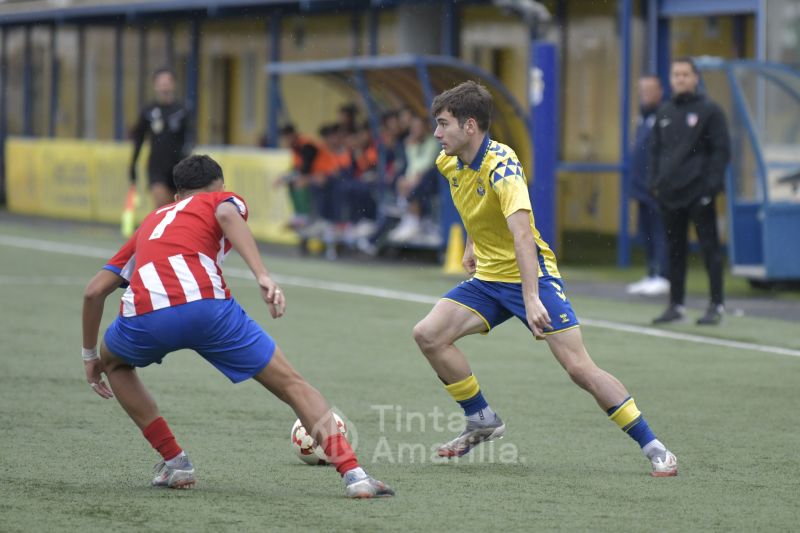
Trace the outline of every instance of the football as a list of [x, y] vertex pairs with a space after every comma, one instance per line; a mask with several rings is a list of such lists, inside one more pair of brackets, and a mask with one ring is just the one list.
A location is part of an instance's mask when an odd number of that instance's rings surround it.
[[[308, 465], [327, 465], [328, 463], [326, 455], [303, 426], [299, 418], [294, 423], [291, 432], [291, 447], [299, 458]], [[340, 433], [347, 438], [347, 429], [345, 424], [341, 417], [334, 412], [333, 415]]]

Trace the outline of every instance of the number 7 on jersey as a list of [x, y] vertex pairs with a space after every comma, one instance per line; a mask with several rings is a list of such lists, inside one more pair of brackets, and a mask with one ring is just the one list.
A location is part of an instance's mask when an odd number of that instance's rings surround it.
[[[148, 240], [153, 240], [161, 238], [167, 226], [175, 220], [178, 212], [185, 208], [194, 196], [190, 196], [168, 209], [166, 214], [162, 221], [155, 227]], [[164, 208], [156, 212], [158, 213], [168, 208]]]

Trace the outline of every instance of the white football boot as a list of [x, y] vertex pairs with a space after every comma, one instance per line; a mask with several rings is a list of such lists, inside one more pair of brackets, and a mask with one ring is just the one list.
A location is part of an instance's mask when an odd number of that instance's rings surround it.
[[155, 466], [155, 476], [151, 483], [154, 486], [160, 486], [177, 489], [190, 489], [196, 484], [195, 470], [188, 456], [184, 455], [181, 459], [180, 464], [176, 467], [169, 467], [164, 460], [160, 462]]
[[668, 450], [665, 450], [663, 454], [654, 455], [651, 459], [652, 471], [650, 476], [657, 477], [667, 477], [676, 476], [678, 472], [678, 465], [676, 456]]
[[465, 430], [456, 438], [440, 446], [437, 450], [438, 457], [460, 457], [464, 455], [480, 443], [504, 437], [506, 427], [500, 417], [495, 414], [494, 421], [487, 423], [481, 423], [468, 420]]
[[361, 467], [349, 470], [343, 477], [345, 485], [346, 496], [349, 498], [362, 499], [394, 496], [394, 490], [384, 483], [369, 476]]

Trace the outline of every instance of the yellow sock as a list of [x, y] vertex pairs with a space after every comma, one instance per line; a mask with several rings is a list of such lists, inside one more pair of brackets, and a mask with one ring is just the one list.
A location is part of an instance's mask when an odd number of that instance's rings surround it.
[[484, 398], [477, 380], [474, 375], [470, 375], [466, 378], [453, 384], [445, 385], [445, 388], [454, 400], [458, 402], [464, 410], [466, 416], [470, 416], [480, 411], [488, 408], [488, 404]]

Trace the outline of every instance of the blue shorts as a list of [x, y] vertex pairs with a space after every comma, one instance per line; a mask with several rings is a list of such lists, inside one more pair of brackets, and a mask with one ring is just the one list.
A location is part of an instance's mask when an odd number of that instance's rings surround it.
[[[473, 278], [460, 283], [442, 297], [467, 308], [479, 316], [485, 323], [488, 331], [514, 316], [518, 317], [528, 328], [521, 283], [483, 281]], [[541, 276], [538, 281], [539, 297], [551, 319], [552, 329], [544, 331], [545, 336], [579, 326], [579, 322], [565, 294], [562, 279], [550, 276]]]
[[270, 361], [276, 346], [274, 340], [254, 321], [244, 311], [233, 298], [225, 300], [217, 299], [204, 299], [132, 317], [118, 316], [105, 332], [104, 341], [110, 351], [134, 367], [144, 367], [154, 363], [160, 363], [168, 353], [182, 349], [193, 349], [236, 384], [257, 375]]

